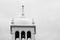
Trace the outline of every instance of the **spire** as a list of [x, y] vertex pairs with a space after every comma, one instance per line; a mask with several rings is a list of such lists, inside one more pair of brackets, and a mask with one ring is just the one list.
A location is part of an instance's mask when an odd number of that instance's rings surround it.
[[22, 4], [22, 17], [24, 17], [24, 9], [23, 0], [21, 0]]

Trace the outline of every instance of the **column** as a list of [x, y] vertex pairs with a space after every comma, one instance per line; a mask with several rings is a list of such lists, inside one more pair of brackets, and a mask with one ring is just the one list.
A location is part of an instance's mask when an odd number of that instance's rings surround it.
[[19, 40], [21, 40], [21, 33], [19, 33]]
[[25, 40], [27, 40], [27, 33], [25, 33]]

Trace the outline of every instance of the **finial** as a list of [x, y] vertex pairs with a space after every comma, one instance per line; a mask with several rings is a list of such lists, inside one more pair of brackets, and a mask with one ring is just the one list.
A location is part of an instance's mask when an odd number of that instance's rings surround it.
[[35, 24], [34, 19], [33, 17], [32, 22], [32, 24]]
[[24, 5], [22, 5], [22, 16], [24, 16]]
[[11, 24], [14, 24], [14, 18], [12, 18], [12, 20]]

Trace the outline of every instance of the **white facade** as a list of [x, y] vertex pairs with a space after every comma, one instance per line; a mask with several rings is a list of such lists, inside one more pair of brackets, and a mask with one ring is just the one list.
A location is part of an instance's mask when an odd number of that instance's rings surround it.
[[[36, 29], [35, 25], [32, 24], [32, 21], [30, 21], [27, 19], [21, 18], [16, 20], [15, 19], [14, 24], [11, 25], [11, 30], [12, 40], [35, 40]], [[21, 36], [22, 35], [21, 32], [24, 31], [25, 33], [25, 38], [22, 39]], [[30, 34], [31, 38], [28, 38], [27, 33], [29, 31], [31, 32], [31, 36]], [[19, 33], [19, 37], [17, 39], [16, 36], [16, 31], [20, 32]], [[17, 35], [18, 35], [18, 34], [17, 33]]]

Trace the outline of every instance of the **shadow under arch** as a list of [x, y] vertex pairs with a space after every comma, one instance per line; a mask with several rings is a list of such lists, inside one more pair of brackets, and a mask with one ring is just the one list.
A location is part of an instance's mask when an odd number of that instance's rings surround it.
[[25, 40], [25, 31], [22, 31], [21, 34], [21, 39], [24, 38]]
[[31, 31], [27, 31], [27, 39], [30, 38], [31, 38]]
[[19, 31], [16, 31], [15, 33], [15, 40], [16, 40], [16, 38], [19, 38]]

